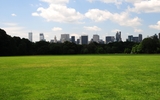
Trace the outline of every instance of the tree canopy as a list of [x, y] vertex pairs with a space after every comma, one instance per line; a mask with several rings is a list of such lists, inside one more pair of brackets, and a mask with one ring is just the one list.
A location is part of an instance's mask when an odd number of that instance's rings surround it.
[[86, 45], [79, 45], [74, 43], [68, 42], [67, 41], [63, 43], [52, 43], [45, 41], [31, 42], [27, 39], [18, 37], [12, 37], [8, 35], [7, 34], [3, 29], [0, 29], [0, 56], [4, 56], [23, 55], [51, 55], [78, 54], [101, 54], [120, 53], [160, 53], [160, 42], [158, 38], [156, 37], [149, 38], [145, 38], [141, 43], [129, 42], [128, 41], [124, 42], [115, 42], [107, 44], [99, 44], [95, 42], [91, 42], [90, 44]]

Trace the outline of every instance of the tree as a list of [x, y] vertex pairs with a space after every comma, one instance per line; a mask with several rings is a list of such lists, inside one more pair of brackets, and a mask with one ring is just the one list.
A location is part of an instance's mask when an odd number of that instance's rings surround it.
[[141, 43], [142, 52], [145, 53], [157, 53], [158, 48], [159, 46], [159, 42], [157, 38], [155, 37], [151, 38], [145, 38]]

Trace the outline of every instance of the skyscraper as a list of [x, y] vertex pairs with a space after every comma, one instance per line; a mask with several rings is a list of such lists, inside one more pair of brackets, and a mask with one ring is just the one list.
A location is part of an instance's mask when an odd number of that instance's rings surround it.
[[128, 37], [128, 41], [133, 42], [133, 35], [129, 35]]
[[59, 40], [63, 43], [66, 41], [70, 41], [69, 34], [61, 34], [61, 40]]
[[75, 36], [71, 36], [71, 42], [74, 43], [75, 43]]
[[54, 43], [57, 43], [57, 40], [55, 35], [54, 39]]
[[44, 36], [44, 34], [42, 33], [40, 33], [40, 41], [45, 41]]
[[139, 42], [139, 37], [133, 37], [133, 42]]
[[142, 34], [139, 34], [138, 41], [138, 42], [142, 42]]
[[118, 32], [117, 30], [116, 37], [116, 41], [118, 42], [122, 41], [121, 35], [121, 31]]
[[75, 44], [80, 44], [80, 39], [77, 39], [77, 43]]
[[93, 41], [99, 43], [99, 35], [93, 35]]
[[88, 35], [82, 35], [80, 39], [80, 44], [84, 45], [82, 44], [88, 44]]
[[107, 44], [113, 42], [114, 42], [115, 39], [114, 36], [106, 36], [106, 41], [105, 39], [106, 43]]
[[32, 32], [29, 32], [28, 35], [29, 42], [30, 40], [32, 43]]

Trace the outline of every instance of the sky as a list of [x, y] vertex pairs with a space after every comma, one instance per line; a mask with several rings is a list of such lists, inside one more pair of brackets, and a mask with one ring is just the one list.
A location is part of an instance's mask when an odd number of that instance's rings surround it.
[[33, 33], [33, 41], [39, 41], [39, 34], [42, 33], [44, 34], [46, 40], [49, 41], [56, 36], [59, 41], [61, 34], [70, 34], [70, 36], [74, 36], [78, 38], [82, 35], [88, 35], [90, 40], [94, 34], [98, 34], [104, 41], [106, 36], [115, 36], [117, 31], [121, 31], [122, 35], [122, 40], [125, 41], [128, 37], [128, 35], [138, 36], [138, 34], [142, 34], [144, 38], [160, 33], [160, 0], [1, 0], [0, 11], [1, 12], [0, 17], [0, 28], [4, 29], [9, 35], [14, 36], [18, 36], [22, 38], [28, 38], [28, 33], [31, 32]]

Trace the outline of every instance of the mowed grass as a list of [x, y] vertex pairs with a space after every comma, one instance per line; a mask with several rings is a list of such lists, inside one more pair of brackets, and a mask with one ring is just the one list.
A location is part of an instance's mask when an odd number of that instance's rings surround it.
[[33, 56], [11, 57], [0, 57], [0, 100], [160, 100], [160, 55], [76, 55], [74, 56]]

